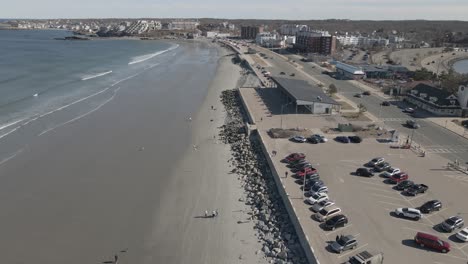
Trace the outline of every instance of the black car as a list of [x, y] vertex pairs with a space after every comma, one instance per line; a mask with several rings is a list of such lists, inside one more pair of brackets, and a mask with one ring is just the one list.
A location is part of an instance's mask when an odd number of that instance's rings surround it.
[[308, 167], [312, 167], [312, 164], [310, 163], [300, 163], [302, 164], [298, 164], [295, 166], [291, 167], [291, 171], [293, 172], [297, 172], [304, 169]]
[[338, 142], [345, 143], [350, 143], [350, 141], [348, 137], [344, 136], [338, 136], [334, 139]]
[[366, 168], [358, 168], [355, 173], [358, 176], [365, 176], [370, 177], [374, 176], [374, 175], [370, 169]]
[[366, 95], [368, 95], [366, 96], [370, 95], [370, 92], [369, 91], [365, 91], [361, 94]]
[[305, 184], [306, 188], [309, 186], [313, 186], [314, 183], [320, 179], [320, 177], [318, 173], [309, 173], [311, 174], [306, 174], [305, 177], [299, 177], [298, 183], [303, 184], [304, 184], [304, 178], [305, 178], [306, 182]]
[[349, 139], [351, 143], [360, 143], [362, 142], [362, 138], [358, 136], [348, 136]]
[[398, 190], [402, 191], [407, 189], [416, 184], [412, 181], [408, 180], [404, 180], [397, 184], [394, 188], [397, 190]]
[[293, 161], [292, 161], [286, 166], [288, 167], [292, 167], [298, 164], [303, 163], [307, 163], [309, 162], [304, 159], [298, 159]]
[[390, 106], [390, 102], [386, 101], [384, 101], [380, 104], [383, 106]]
[[374, 167], [374, 171], [378, 172], [382, 172], [387, 170], [391, 168], [391, 165], [390, 164], [386, 162], [383, 162], [378, 164]]
[[280, 75], [285, 75], [285, 72], [280, 72]]
[[326, 230], [334, 230], [339, 227], [344, 227], [347, 223], [348, 225], [348, 219], [345, 215], [339, 214], [341, 215], [337, 215], [329, 219], [324, 223], [323, 228]]
[[307, 142], [308, 142], [312, 144], [316, 144], [320, 143], [319, 139], [313, 136], [307, 138]]
[[419, 210], [423, 213], [428, 214], [426, 213], [431, 213], [431, 212], [440, 210], [442, 207], [442, 203], [438, 200], [430, 200], [419, 207]]
[[428, 190], [428, 186], [423, 184], [415, 184], [405, 190], [406, 195], [413, 196], [415, 196], [420, 193], [424, 193]]

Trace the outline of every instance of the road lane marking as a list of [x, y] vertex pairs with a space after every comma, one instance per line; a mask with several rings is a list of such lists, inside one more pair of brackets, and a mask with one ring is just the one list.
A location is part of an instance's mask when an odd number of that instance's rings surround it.
[[340, 258], [344, 257], [348, 255], [349, 255], [349, 254], [357, 251], [367, 246], [369, 244], [367, 243], [353, 250], [351, 250], [346, 253], [342, 254], [339, 256], [337, 257]]

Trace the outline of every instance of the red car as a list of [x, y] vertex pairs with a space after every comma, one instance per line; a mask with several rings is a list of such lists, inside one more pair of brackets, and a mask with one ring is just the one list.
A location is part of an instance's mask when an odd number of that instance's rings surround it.
[[401, 172], [399, 173], [394, 175], [388, 178], [389, 182], [396, 184], [397, 184], [402, 181], [407, 180], [408, 180], [409, 177], [407, 173], [403, 172]]
[[422, 247], [426, 247], [434, 249], [439, 251], [443, 253], [446, 253], [450, 251], [451, 247], [449, 243], [438, 238], [438, 237], [428, 234], [420, 232], [418, 232], [415, 237], [414, 240], [416, 243]]
[[294, 161], [303, 159], [307, 156], [303, 153], [293, 153], [289, 155], [284, 159], [288, 162], [288, 163]]
[[310, 175], [316, 173], [317, 173], [317, 169], [316, 169], [312, 167], [307, 167], [301, 170], [296, 173], [299, 177], [304, 177], [306, 175]]

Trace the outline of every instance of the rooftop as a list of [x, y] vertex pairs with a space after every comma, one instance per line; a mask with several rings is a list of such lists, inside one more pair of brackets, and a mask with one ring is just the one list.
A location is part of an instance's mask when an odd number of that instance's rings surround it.
[[292, 79], [280, 77], [272, 77], [273, 81], [295, 100], [297, 105], [308, 105], [314, 103], [324, 103], [336, 105], [340, 104], [334, 100], [327, 95], [323, 92], [322, 88], [302, 80]]

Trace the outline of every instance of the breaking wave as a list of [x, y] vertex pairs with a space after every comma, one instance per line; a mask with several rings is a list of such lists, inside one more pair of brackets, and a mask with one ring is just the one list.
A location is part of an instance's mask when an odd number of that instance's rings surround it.
[[160, 51], [153, 53], [148, 54], [140, 56], [133, 57], [131, 61], [127, 64], [130, 65], [143, 62], [157, 56], [167, 52], [175, 49], [179, 47], [179, 45], [177, 44], [165, 50]]
[[83, 81], [96, 78], [99, 77], [112, 73], [112, 71], [109, 71], [105, 72], [99, 73], [92, 75], [87, 75], [83, 77], [82, 78], [81, 80]]

